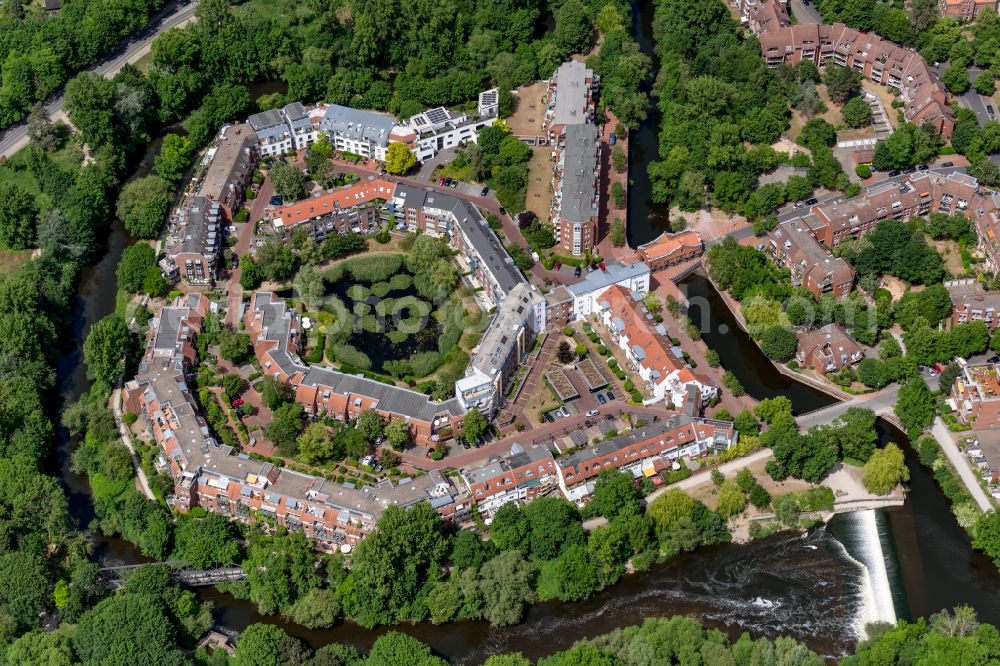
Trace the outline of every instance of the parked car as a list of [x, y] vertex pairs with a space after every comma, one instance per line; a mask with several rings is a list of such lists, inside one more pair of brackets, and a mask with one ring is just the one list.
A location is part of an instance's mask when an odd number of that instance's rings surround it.
[[599, 393], [596, 394], [596, 399], [598, 403], [602, 405], [606, 404], [607, 401], [603, 394]]
[[227, 233], [232, 234], [238, 233], [237, 232], [237, 228], [232, 225], [228, 225], [226, 229]]
[[371, 466], [374, 460], [373, 456], [369, 454], [363, 457], [359, 462], [362, 465]]
[[610, 390], [606, 392], [606, 396], [608, 401], [612, 401], [616, 399], [612, 391], [611, 392]]
[[502, 207], [500, 207], [499, 210], [500, 214], [503, 215], [507, 215], [507, 211]]
[[561, 262], [557, 261], [556, 261], [553, 266], [553, 270], [555, 271], [559, 271], [562, 267], [562, 266]]
[[489, 192], [489, 188], [487, 187], [483, 187], [481, 191], [481, 196], [487, 196]]
[[273, 196], [268, 201], [269, 205], [275, 206], [279, 206], [283, 204], [283, 199], [279, 196]]
[[578, 266], [574, 269], [574, 273], [575, 277], [581, 277], [582, 273], [582, 268]]
[[993, 356], [987, 359], [987, 363], [1000, 363], [1000, 356], [996, 355]]
[[599, 415], [599, 410], [597, 409], [593, 409], [586, 412], [586, 416], [589, 417], [593, 417]]
[[940, 166], [943, 168], [954, 167], [954, 163], [950, 161], [949, 161], [942, 163]]
[[925, 171], [929, 169], [929, 166], [926, 164], [921, 164], [917, 166], [917, 170], [920, 171]]
[[818, 199], [814, 198], [816, 197], [812, 197], [808, 199], [804, 202], [808, 205], [815, 205], [818, 203]]
[[891, 177], [894, 177], [900, 175], [901, 171], [899, 169], [895, 169], [890, 171], [888, 175]]
[[235, 399], [231, 401], [231, 406], [235, 408], [235, 407], [239, 407], [245, 404], [244, 400], [240, 398]]
[[546, 413], [543, 418], [543, 421], [550, 423], [554, 422], [554, 418], [551, 413]]
[[459, 182], [457, 179], [452, 179], [449, 186], [452, 188], [456, 188]]
[[913, 166], [908, 166], [901, 171], [905, 174], [911, 174], [915, 173], [917, 167]]
[[986, 106], [986, 108], [988, 113], [992, 118], [995, 114], [994, 109], [991, 104]]
[[444, 179], [444, 181], [443, 185], [446, 186], [450, 187], [452, 184], [452, 179], [449, 177]]
[[805, 202], [801, 201], [799, 201], [794, 203], [793, 208], [795, 209], [799, 209], [805, 206]]
[[609, 139], [609, 145], [611, 146], [615, 146], [616, 144], [616, 137], [615, 133], [611, 133]]
[[464, 449], [468, 450], [471, 448], [469, 443], [468, 442], [463, 440], [462, 443], [462, 445]]
[[444, 185], [446, 179], [442, 177], [443, 178], [439, 178], [438, 183], [438, 185]]
[[560, 406], [559, 412], [561, 413], [562, 417], [568, 417], [569, 413], [565, 406], [561, 407]]

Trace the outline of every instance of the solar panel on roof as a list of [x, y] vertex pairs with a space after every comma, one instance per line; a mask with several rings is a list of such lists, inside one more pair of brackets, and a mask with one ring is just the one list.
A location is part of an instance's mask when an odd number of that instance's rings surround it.
[[431, 123], [440, 123], [448, 120], [448, 113], [441, 107], [431, 109], [426, 112], [427, 117]]

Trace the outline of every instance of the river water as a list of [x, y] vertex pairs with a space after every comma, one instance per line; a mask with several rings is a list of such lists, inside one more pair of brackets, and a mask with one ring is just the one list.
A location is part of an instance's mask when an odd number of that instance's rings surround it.
[[[520, 651], [533, 659], [570, 646], [575, 641], [657, 616], [688, 615], [735, 636], [744, 631], [763, 636], [791, 635], [826, 656], [850, 652], [866, 621], [892, 615], [909, 619], [959, 604], [971, 604], [984, 620], [1000, 625], [1000, 576], [988, 558], [971, 551], [969, 540], [949, 512], [948, 503], [898, 430], [880, 421], [881, 441], [897, 441], [907, 452], [911, 492], [905, 505], [897, 510], [841, 516], [807, 534], [781, 534], [744, 545], [717, 546], [682, 555], [643, 573], [626, 576], [619, 584], [587, 601], [570, 604], [550, 602], [533, 606], [520, 626], [499, 629], [474, 621], [435, 626], [427, 623], [394, 627], [415, 636], [457, 664], [475, 664], [494, 653]], [[685, 281], [694, 315], [702, 306], [709, 323], [704, 336], [755, 399], [787, 394], [799, 414], [827, 405], [832, 398], [777, 372], [740, 328], [708, 281], [696, 274]], [[339, 641], [365, 648], [387, 629], [369, 632], [349, 622], [327, 630], [309, 630], [276, 617], [261, 617], [250, 603], [212, 589], [201, 589], [198, 596], [215, 604], [215, 622], [240, 631], [253, 622], [272, 622], [316, 646]], [[114, 225], [104, 259], [84, 271], [74, 318], [79, 341], [93, 322], [115, 310], [115, 265], [130, 239], [121, 225]], [[62, 432], [58, 460], [73, 514], [84, 528], [94, 513], [86, 479], [70, 473], [67, 462], [75, 443]], [[60, 362], [61, 398], [64, 403], [77, 399], [89, 386], [80, 361], [79, 347]], [[110, 565], [145, 561], [134, 547], [120, 539], [94, 535], [96, 557]]]

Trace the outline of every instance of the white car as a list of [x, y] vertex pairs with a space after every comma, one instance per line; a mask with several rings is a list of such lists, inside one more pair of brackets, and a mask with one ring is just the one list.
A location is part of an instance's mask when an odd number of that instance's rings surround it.
[[599, 415], [599, 410], [597, 409], [592, 409], [588, 411], [587, 410], [586, 415], [588, 417], [593, 417]]

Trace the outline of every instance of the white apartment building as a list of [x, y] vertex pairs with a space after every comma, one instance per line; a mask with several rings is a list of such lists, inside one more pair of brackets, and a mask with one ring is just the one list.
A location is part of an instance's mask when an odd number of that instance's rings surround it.
[[293, 102], [280, 109], [274, 109], [252, 115], [248, 120], [258, 139], [258, 151], [261, 156], [275, 156], [290, 150], [304, 149], [318, 138], [318, 123], [320, 116], [316, 115], [315, 122], [310, 116], [310, 110], [299, 102]]

